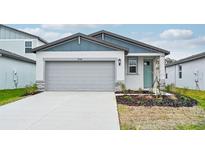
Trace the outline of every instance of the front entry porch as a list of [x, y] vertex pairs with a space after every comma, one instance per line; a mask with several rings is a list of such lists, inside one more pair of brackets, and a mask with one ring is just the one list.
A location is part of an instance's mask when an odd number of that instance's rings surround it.
[[[153, 88], [156, 88], [159, 83], [162, 88], [164, 86], [165, 76], [165, 59], [164, 55], [158, 54], [154, 54], [150, 55], [146, 54], [128, 54], [125, 59], [125, 73], [126, 71], [125, 78], [126, 89], [137, 90], [142, 89], [149, 90]], [[134, 60], [132, 59], [137, 59], [136, 72], [137, 73], [130, 73], [129, 70], [131, 66], [133, 70], [133, 65], [129, 66], [129, 59]]]

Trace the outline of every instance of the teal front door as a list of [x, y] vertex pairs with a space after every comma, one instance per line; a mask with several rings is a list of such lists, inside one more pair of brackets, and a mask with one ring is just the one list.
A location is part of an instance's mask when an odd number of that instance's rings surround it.
[[152, 88], [153, 82], [153, 61], [150, 59], [144, 59], [144, 88]]

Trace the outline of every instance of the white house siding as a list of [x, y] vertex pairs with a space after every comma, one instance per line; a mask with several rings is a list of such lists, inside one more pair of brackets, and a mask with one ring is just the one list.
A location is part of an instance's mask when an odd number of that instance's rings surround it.
[[[138, 70], [137, 74], [128, 74], [128, 67], [127, 60], [128, 62], [128, 58], [126, 55], [125, 62], [125, 81], [126, 87], [127, 89], [131, 89], [135, 90], [144, 89], [144, 59], [153, 59], [153, 81], [155, 80], [157, 76], [160, 78], [165, 76], [165, 72], [164, 69], [157, 69], [157, 65], [161, 65], [158, 67], [163, 67], [165, 66], [161, 64], [163, 63], [157, 64], [157, 61], [161, 61], [160, 60], [161, 55], [164, 59], [164, 54], [157, 54], [152, 56], [148, 54], [143, 54], [140, 56], [130, 56], [133, 57], [137, 57], [138, 59]], [[164, 80], [164, 78], [161, 79]], [[160, 73], [161, 71], [161, 75]]]
[[25, 85], [30, 85], [34, 83], [35, 83], [35, 64], [25, 62], [4, 57], [0, 57], [0, 89], [11, 89], [16, 88], [14, 82], [14, 71], [16, 71], [17, 72], [18, 80], [17, 88], [21, 88], [27, 86]]
[[25, 41], [32, 41], [32, 44], [33, 48], [43, 45], [43, 43], [37, 39], [0, 39], [0, 49], [3, 49], [17, 54], [34, 60], [36, 59], [36, 55], [33, 53], [25, 53]]
[[176, 67], [174, 66], [170, 66], [172, 67], [166, 67], [166, 72], [168, 77], [169, 78], [165, 79], [166, 85], [168, 85], [172, 84], [176, 85]]
[[[166, 72], [168, 73], [168, 79], [166, 79], [166, 84], [170, 84], [172, 83], [174, 84], [178, 87], [184, 87], [192, 89], [197, 89], [197, 87], [195, 81], [198, 78], [199, 83], [199, 87], [201, 90], [205, 90], [205, 58], [201, 59], [195, 60], [180, 64], [182, 67], [182, 77], [183, 78], [179, 79], [178, 70], [178, 65], [171, 66], [166, 68]], [[198, 77], [195, 76], [194, 73], [197, 73], [198, 75]]]
[[128, 68], [127, 64], [128, 58], [127, 56], [125, 59], [125, 80], [126, 88], [129, 89], [138, 90], [140, 88], [144, 89], [142, 88], [144, 88], [144, 84], [143, 65], [144, 58], [142, 57], [138, 57], [138, 73], [136, 74], [128, 74]]
[[31, 59], [35, 60], [36, 58], [35, 54], [31, 53], [25, 53], [25, 41], [32, 41], [32, 48], [34, 48], [42, 45], [45, 44], [35, 37], [15, 30], [8, 27], [2, 26], [0, 24], [0, 49], [2, 49], [18, 54]]
[[[39, 85], [40, 83], [43, 85], [45, 81], [44, 80], [45, 64], [45, 60], [63, 60], [67, 61], [72, 60], [76, 60], [79, 58], [81, 58], [85, 60], [94, 60], [98, 61], [103, 60], [108, 60], [112, 59], [116, 60], [115, 67], [115, 78], [116, 82], [124, 82], [125, 80], [125, 75], [124, 77], [125, 72], [124, 51], [81, 51], [74, 51], [76, 52], [71, 51], [67, 52], [58, 51], [52, 52], [53, 51], [42, 52], [40, 51], [36, 53], [36, 80]], [[121, 65], [118, 64], [118, 59], [121, 59]]]

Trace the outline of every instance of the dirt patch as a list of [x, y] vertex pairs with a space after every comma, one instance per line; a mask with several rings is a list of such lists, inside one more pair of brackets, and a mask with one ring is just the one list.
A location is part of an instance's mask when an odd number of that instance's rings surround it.
[[120, 118], [121, 128], [122, 129], [132, 129], [153, 130], [168, 130], [177, 129], [177, 126], [182, 125], [196, 125], [201, 122], [205, 120], [205, 111], [199, 107], [196, 106], [192, 107], [163, 107], [155, 106], [151, 107], [143, 106], [132, 106], [120, 104], [118, 104], [118, 110]]

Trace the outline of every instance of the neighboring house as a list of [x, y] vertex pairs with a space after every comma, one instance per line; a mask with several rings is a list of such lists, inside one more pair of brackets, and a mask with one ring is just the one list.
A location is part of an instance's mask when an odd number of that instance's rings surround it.
[[36, 79], [39, 90], [62, 91], [66, 90], [75, 91], [93, 90], [96, 91], [114, 91], [119, 87], [119, 83], [125, 83], [127, 89], [131, 89], [138, 90], [139, 88], [146, 89], [152, 88], [152, 87], [157, 75], [161, 80], [162, 85], [164, 85], [165, 79], [165, 55], [169, 55], [169, 51], [164, 50], [120, 35], [105, 31], [100, 31], [90, 35], [86, 35], [79, 33], [73, 35], [50, 43], [36, 48], [32, 50], [36, 55]]
[[175, 62], [171, 64], [166, 65], [166, 84], [173, 84], [178, 87], [194, 89], [205, 90], [205, 52], [198, 54], [182, 59]]
[[35, 54], [31, 53], [32, 48], [34, 48], [44, 44], [48, 43], [39, 37], [10, 27], [4, 25], [0, 25], [0, 89], [6, 89], [21, 88], [27, 86], [25, 85], [30, 85], [36, 82], [35, 77], [35, 61], [36, 57]]
[[[8, 26], [0, 24], [0, 49], [3, 49], [19, 55], [35, 60], [36, 56], [34, 55], [36, 54], [30, 53], [31, 49], [45, 44], [47, 43], [46, 41], [39, 37], [25, 32], [20, 30], [18, 30]], [[28, 53], [30, 54], [25, 54]]]
[[24, 87], [27, 85], [29, 85], [35, 83], [35, 64], [36, 62], [34, 60], [12, 53], [11, 52], [0, 49], [0, 89], [12, 89], [17, 88]]

